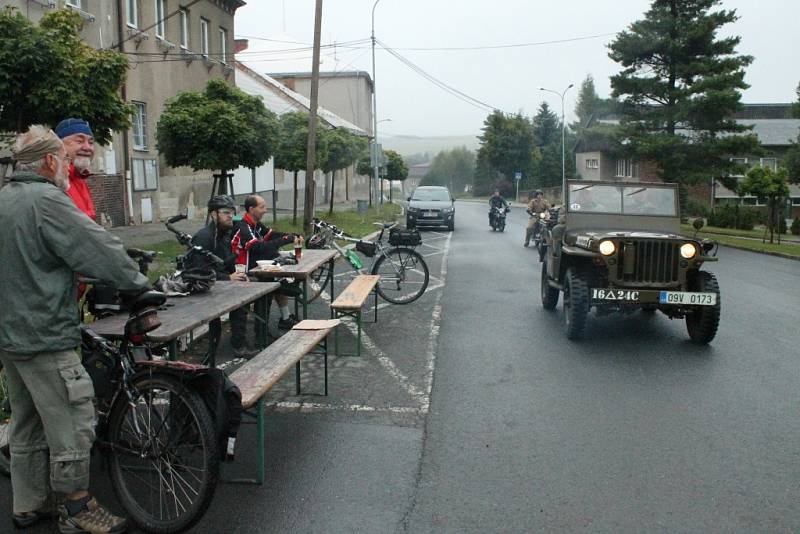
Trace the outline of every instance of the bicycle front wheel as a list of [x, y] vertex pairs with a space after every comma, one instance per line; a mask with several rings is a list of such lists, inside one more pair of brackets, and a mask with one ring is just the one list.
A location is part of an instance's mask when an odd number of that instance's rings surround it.
[[377, 288], [378, 294], [384, 299], [391, 303], [398, 304], [406, 304], [416, 301], [425, 291], [429, 282], [429, 269], [422, 256], [414, 250], [405, 248], [393, 248], [377, 259], [371, 274], [380, 276]]
[[110, 478], [118, 499], [130, 517], [143, 531], [166, 534], [180, 532], [188, 529], [201, 519], [209, 505], [218, 481], [220, 455], [210, 414], [199, 395], [189, 389], [174, 377], [161, 373], [138, 376], [134, 382], [140, 396], [132, 406], [123, 392], [117, 399], [109, 415], [107, 436], [111, 451], [109, 465]]

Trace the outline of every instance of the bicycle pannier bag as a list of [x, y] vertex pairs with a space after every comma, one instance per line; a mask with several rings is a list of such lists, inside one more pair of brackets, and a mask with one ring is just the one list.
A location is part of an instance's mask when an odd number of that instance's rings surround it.
[[393, 246], [416, 246], [422, 243], [420, 233], [416, 230], [411, 230], [395, 228], [391, 228], [389, 236], [389, 244]]
[[376, 246], [374, 243], [367, 241], [358, 241], [355, 246], [356, 250], [368, 257], [374, 257], [376, 253]]

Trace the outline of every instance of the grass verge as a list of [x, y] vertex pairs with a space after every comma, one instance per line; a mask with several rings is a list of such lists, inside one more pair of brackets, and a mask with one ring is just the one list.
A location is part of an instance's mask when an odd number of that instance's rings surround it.
[[[758, 239], [763, 239], [765, 234], [763, 229], [745, 230], [708, 226], [704, 226], [701, 233], [742, 237], [748, 237]], [[682, 224], [681, 228], [684, 233], [693, 234], [694, 230], [691, 224]], [[782, 239], [792, 239], [797, 240], [798, 236], [786, 234], [782, 234]], [[775, 239], [777, 239], [777, 232], [775, 235]], [[767, 238], [770, 236], [767, 232]]]
[[726, 245], [751, 251], [768, 254], [788, 256], [793, 258], [800, 259], [800, 245], [788, 243], [778, 244], [761, 243], [759, 240], [747, 239], [739, 237], [701, 232], [696, 235], [701, 238], [707, 238], [715, 240], [722, 245]]

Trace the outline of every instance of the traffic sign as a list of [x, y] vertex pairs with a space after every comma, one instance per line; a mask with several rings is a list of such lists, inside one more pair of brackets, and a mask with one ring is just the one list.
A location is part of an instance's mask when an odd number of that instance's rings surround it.
[[522, 172], [518, 171], [516, 171], [514, 176], [515, 180], [517, 180], [518, 181], [522, 179]]

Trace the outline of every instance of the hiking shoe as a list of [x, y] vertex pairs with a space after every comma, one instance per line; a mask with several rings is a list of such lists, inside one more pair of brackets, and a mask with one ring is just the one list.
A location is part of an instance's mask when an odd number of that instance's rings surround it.
[[259, 350], [255, 348], [251, 347], [247, 345], [244, 345], [240, 347], [232, 347], [232, 351], [234, 356], [238, 358], [250, 358], [259, 352]]
[[127, 527], [127, 520], [123, 518], [114, 515], [104, 507], [98, 503], [95, 498], [91, 498], [76, 515], [70, 516], [65, 505], [59, 505], [59, 517], [58, 526], [61, 534], [80, 534], [84, 533], [93, 534], [116, 534], [124, 532]]
[[290, 315], [290, 317], [286, 319], [280, 319], [278, 322], [278, 328], [281, 330], [289, 330], [295, 326], [299, 321], [294, 315]]
[[527, 247], [525, 248], [529, 247], [529, 242], [524, 242], [524, 247]]
[[32, 526], [41, 520], [54, 518], [58, 515], [54, 504], [50, 498], [44, 504], [39, 510], [22, 514], [13, 513], [12, 518], [12, 522], [17, 529], [24, 529]]

